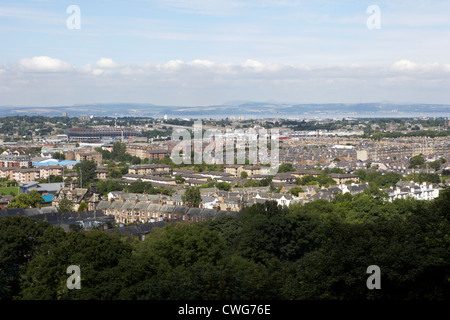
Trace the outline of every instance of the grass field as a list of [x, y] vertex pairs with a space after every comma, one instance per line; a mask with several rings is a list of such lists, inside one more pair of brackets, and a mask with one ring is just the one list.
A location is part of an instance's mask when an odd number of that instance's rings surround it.
[[10, 195], [11, 193], [12, 192], [13, 192], [15, 196], [16, 195], [18, 194], [18, 187], [0, 187], [0, 195]]

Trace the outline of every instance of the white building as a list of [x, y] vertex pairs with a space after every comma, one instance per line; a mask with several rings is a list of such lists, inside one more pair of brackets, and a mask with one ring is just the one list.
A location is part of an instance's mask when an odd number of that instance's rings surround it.
[[260, 199], [270, 201], [276, 201], [278, 205], [284, 206], [288, 206], [289, 207], [291, 203], [299, 199], [289, 194], [266, 193], [261, 193], [259, 192], [255, 195], [254, 199]]
[[417, 184], [410, 184], [403, 187], [398, 186], [393, 189], [388, 189], [389, 201], [392, 201], [396, 199], [405, 199], [409, 196], [415, 199], [420, 200], [429, 200], [439, 197], [439, 192], [442, 188], [435, 187], [431, 184], [427, 185], [424, 181], [421, 185]]

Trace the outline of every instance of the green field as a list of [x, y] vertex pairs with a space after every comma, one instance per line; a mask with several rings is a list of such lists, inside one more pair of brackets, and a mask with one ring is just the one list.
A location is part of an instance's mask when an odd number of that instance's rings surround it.
[[16, 195], [18, 194], [18, 189], [20, 188], [16, 187], [0, 187], [0, 195], [10, 195], [12, 191], [13, 192], [15, 196]]

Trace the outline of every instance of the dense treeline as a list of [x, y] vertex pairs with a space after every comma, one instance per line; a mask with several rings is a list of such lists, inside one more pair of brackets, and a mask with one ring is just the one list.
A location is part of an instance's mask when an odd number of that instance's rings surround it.
[[301, 120], [303, 121], [291, 120], [283, 120], [282, 123], [287, 126], [291, 128], [295, 131], [299, 131], [320, 130], [333, 130], [338, 129], [338, 127], [336, 123], [321, 123], [317, 121], [309, 121]]
[[[357, 195], [343, 194], [331, 201], [319, 200], [303, 205], [294, 205], [288, 208], [277, 206], [274, 201], [249, 207], [237, 217], [225, 216], [212, 221], [192, 224], [169, 224], [152, 232], [142, 241], [101, 231], [65, 232], [44, 222], [18, 216], [0, 218], [0, 297], [6, 299], [258, 299], [450, 299], [450, 189], [446, 189], [435, 201], [421, 201], [410, 199], [385, 202], [382, 196], [375, 196], [368, 191]], [[68, 290], [66, 283], [69, 276], [65, 271], [69, 265], [80, 265], [81, 277], [81, 289]], [[366, 271], [371, 264], [381, 268], [381, 289], [369, 290], [365, 284], [369, 276]]]

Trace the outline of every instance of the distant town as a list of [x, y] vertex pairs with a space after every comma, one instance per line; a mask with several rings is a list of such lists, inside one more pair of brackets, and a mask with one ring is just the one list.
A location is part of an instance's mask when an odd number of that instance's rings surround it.
[[[282, 206], [289, 206], [294, 203], [302, 204], [320, 199], [331, 201], [338, 195], [348, 193], [353, 194], [377, 190], [388, 201], [410, 197], [421, 200], [437, 199], [441, 190], [450, 184], [450, 119], [441, 117], [395, 118], [289, 119], [278, 118], [252, 119], [237, 115], [219, 119], [172, 118], [166, 115], [161, 118], [125, 117], [69, 116], [65, 112], [58, 116], [13, 116], [0, 118], [0, 216], [23, 215], [48, 221], [69, 230], [97, 228], [123, 230], [130, 226], [141, 225], [140, 229], [131, 229], [142, 237], [156, 224], [171, 221], [201, 221], [215, 219], [224, 215], [235, 215], [253, 204], [273, 201]], [[267, 166], [260, 163], [210, 163], [174, 164], [170, 154], [178, 141], [171, 140], [175, 129], [192, 130], [195, 121], [200, 121], [204, 129], [214, 128], [222, 131], [253, 128], [278, 129], [279, 135], [270, 138], [278, 140], [280, 165], [276, 174], [268, 175]]]

